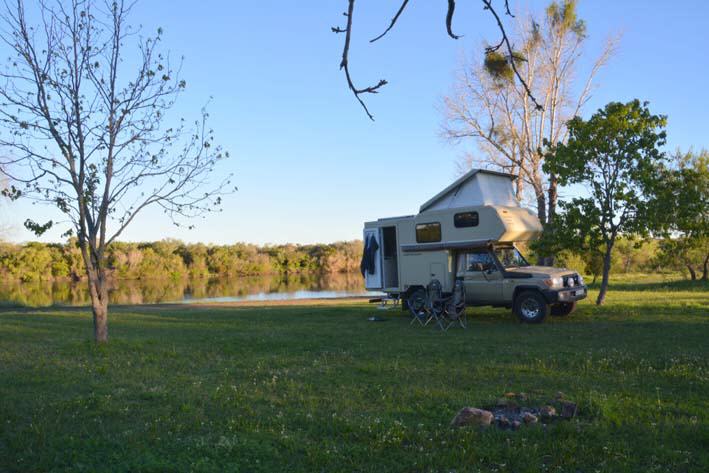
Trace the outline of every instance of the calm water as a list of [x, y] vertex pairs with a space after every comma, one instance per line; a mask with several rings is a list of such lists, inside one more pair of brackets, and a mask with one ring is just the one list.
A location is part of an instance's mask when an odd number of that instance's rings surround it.
[[[193, 302], [202, 301], [279, 300], [287, 299], [326, 298], [373, 295], [378, 294], [366, 292], [361, 274], [329, 274], [325, 275], [269, 276], [236, 278], [216, 278], [172, 281], [166, 280], [116, 281], [110, 291], [110, 303], [115, 304], [136, 304]], [[0, 305], [21, 305], [34, 307], [56, 305], [69, 305], [74, 306], [89, 305], [89, 296], [86, 282], [73, 283], [68, 282], [20, 283], [0, 283]]]

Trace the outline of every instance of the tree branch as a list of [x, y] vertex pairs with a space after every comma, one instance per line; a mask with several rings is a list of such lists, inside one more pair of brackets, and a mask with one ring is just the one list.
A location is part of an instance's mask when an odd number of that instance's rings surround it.
[[395, 25], [399, 17], [402, 13], [406, 7], [409, 0], [404, 0], [399, 9], [393, 18], [390, 24], [386, 30], [378, 36], [370, 40], [370, 44], [380, 39], [386, 35]]
[[378, 92], [378, 89], [387, 84], [387, 81], [382, 79], [376, 85], [358, 89], [352, 81], [349, 69], [349, 52], [352, 30], [352, 20], [355, 0], [348, 0], [348, 12], [344, 14], [347, 18], [347, 23], [345, 28], [332, 27], [332, 31], [336, 33], [345, 33], [345, 41], [343, 49], [342, 58], [340, 65], [340, 69], [344, 69], [348, 85], [350, 89], [365, 111], [368, 117], [373, 121], [374, 117], [369, 111], [366, 105], [360, 96], [362, 94], [374, 94]]

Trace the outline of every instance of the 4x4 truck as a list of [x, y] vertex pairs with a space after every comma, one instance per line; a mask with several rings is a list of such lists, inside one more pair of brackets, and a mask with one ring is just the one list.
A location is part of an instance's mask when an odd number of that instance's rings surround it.
[[512, 308], [514, 312], [523, 322], [541, 322], [548, 314], [564, 316], [574, 311], [577, 301], [587, 296], [587, 290], [582, 277], [575, 272], [564, 268], [530, 265], [517, 249], [512, 245], [491, 245], [485, 248], [473, 249], [459, 253], [457, 277], [463, 279], [467, 305], [488, 305]]

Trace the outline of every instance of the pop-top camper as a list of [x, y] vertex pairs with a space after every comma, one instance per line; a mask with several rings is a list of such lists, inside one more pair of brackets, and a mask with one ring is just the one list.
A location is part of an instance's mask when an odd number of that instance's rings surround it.
[[581, 275], [566, 269], [530, 265], [515, 247], [515, 243], [531, 240], [540, 234], [542, 227], [535, 214], [519, 205], [513, 190], [514, 175], [485, 170], [471, 170], [421, 206], [417, 215], [387, 218], [364, 223], [364, 251], [361, 267], [367, 289], [386, 293], [389, 298], [398, 299], [416, 315], [430, 297], [430, 284], [435, 283], [444, 298], [455, 293], [457, 287], [464, 291], [464, 300], [466, 305], [487, 305], [511, 307], [522, 321], [539, 323], [547, 314], [566, 315], [574, 310], [576, 301], [587, 296]]

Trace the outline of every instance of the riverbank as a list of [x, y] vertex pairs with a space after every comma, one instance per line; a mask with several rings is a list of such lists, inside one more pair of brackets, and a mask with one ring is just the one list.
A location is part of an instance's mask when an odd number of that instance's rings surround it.
[[[338, 273], [328, 274], [304, 274], [284, 276], [278, 275], [250, 277], [220, 278], [181, 278], [177, 280], [158, 278], [153, 279], [113, 281], [109, 288], [109, 298], [112, 305], [131, 305], [209, 301], [234, 301], [246, 299], [302, 299], [312, 297], [344, 297], [354, 295], [362, 295], [366, 293], [361, 274]], [[37, 307], [60, 306], [90, 306], [87, 282], [65, 282], [0, 283], [0, 306], [20, 306]]]

